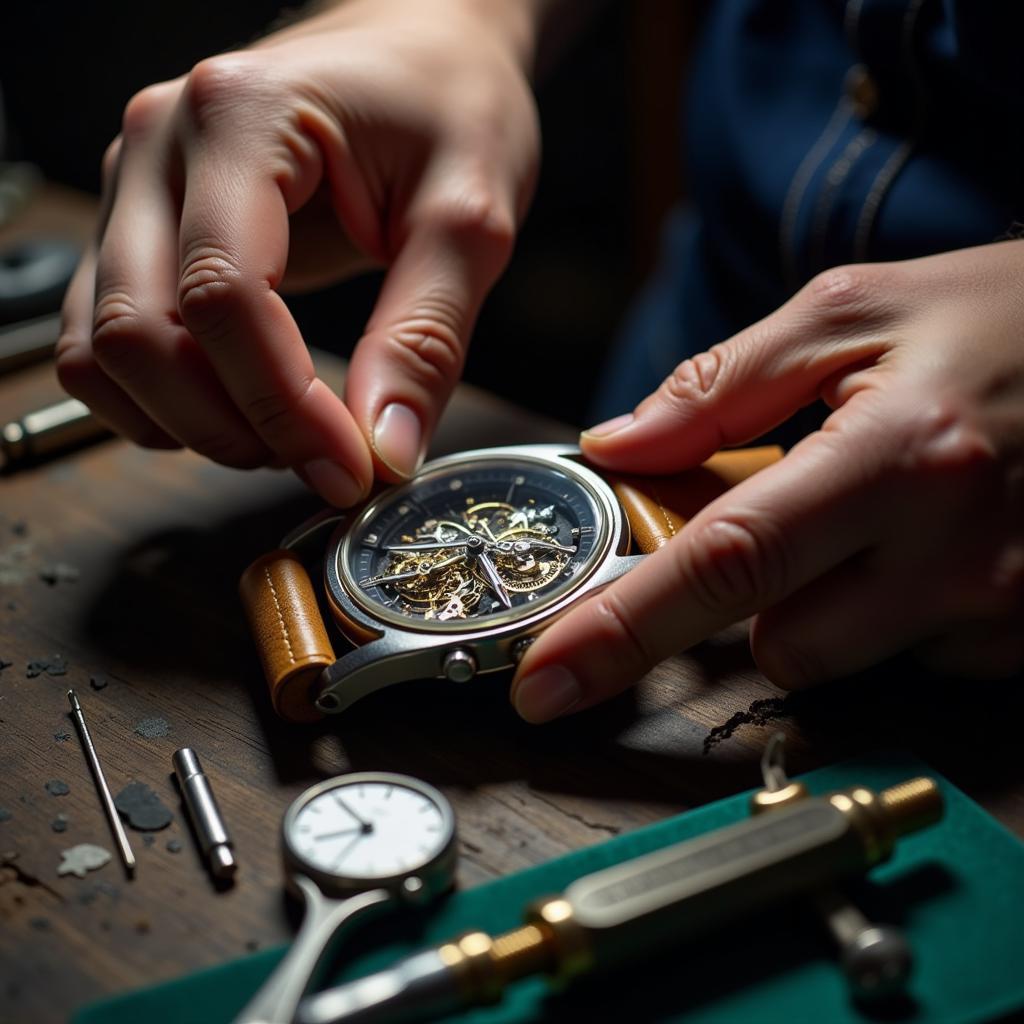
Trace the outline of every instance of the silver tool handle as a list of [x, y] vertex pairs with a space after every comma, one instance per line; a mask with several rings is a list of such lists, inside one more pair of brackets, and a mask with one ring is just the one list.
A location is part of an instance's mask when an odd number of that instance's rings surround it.
[[311, 880], [296, 874], [292, 879], [303, 895], [306, 910], [302, 925], [291, 948], [268, 979], [235, 1020], [233, 1024], [291, 1024], [300, 1000], [328, 945], [340, 928], [357, 916], [361, 917], [392, 900], [394, 896], [385, 889], [371, 890], [343, 900], [327, 898]]
[[76, 399], [68, 399], [27, 414], [20, 419], [4, 425], [0, 434], [0, 446], [9, 463], [44, 458], [66, 448], [108, 435], [110, 430], [97, 420], [86, 405]]
[[233, 843], [228, 833], [208, 779], [194, 750], [183, 746], [172, 755], [172, 761], [187, 811], [194, 828], [201, 849], [215, 877], [228, 880], [234, 873], [237, 867], [233, 852]]
[[824, 798], [810, 798], [793, 805], [582, 877], [568, 886], [563, 897], [571, 905], [575, 921], [591, 935], [597, 960], [626, 959], [632, 949], [649, 949], [662, 940], [683, 938], [801, 891], [812, 891], [858, 868], [859, 839], [848, 818]]

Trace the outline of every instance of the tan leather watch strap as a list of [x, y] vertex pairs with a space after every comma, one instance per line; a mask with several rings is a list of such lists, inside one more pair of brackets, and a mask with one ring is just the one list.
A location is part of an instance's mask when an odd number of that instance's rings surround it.
[[773, 446], [719, 452], [700, 466], [672, 476], [640, 476], [602, 472], [613, 488], [627, 516], [633, 536], [633, 546], [638, 552], [649, 553], [667, 544], [694, 515], [724, 492], [782, 457], [783, 449]]
[[282, 717], [295, 722], [313, 721], [323, 716], [314, 705], [311, 689], [325, 667], [334, 663], [335, 657], [307, 571], [294, 554], [286, 550], [275, 550], [257, 560], [244, 571], [240, 583], [240, 592], [268, 684], [274, 708]]

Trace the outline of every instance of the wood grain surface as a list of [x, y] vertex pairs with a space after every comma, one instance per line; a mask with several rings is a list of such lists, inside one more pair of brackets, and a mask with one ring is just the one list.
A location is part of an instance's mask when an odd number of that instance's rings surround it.
[[[587, 713], [539, 729], [520, 722], [507, 704], [508, 674], [463, 685], [426, 681], [386, 690], [315, 726], [286, 726], [271, 711], [235, 591], [241, 569], [319, 505], [288, 473], [227, 471], [188, 453], [154, 453], [109, 441], [43, 466], [0, 478], [0, 660], [0, 758], [0, 918], [0, 1021], [46, 1024], [99, 996], [162, 980], [284, 941], [294, 933], [295, 917], [283, 894], [278, 832], [282, 811], [311, 783], [349, 769], [411, 772], [441, 787], [456, 807], [460, 832], [459, 885], [471, 886], [756, 784], [760, 751], [771, 730], [786, 731], [793, 771], [877, 747], [909, 748], [928, 759], [1018, 833], [1024, 833], [1024, 790], [1019, 740], [1024, 691], [1018, 683], [983, 684], [925, 676], [903, 661], [837, 684], [787, 697], [761, 677], [751, 662], [742, 625], [659, 667], [633, 692]], [[66, 705], [69, 685], [77, 689], [114, 792], [135, 780], [149, 785], [176, 815], [148, 846], [141, 832], [130, 833], [140, 867], [129, 881], [116, 860], [83, 879], [56, 875], [63, 849], [88, 841], [116, 851]], [[186, 744], [197, 749], [236, 843], [240, 872], [231, 888], [215, 888], [199, 857], [171, 777], [171, 752]], [[492, 444], [571, 439], [575, 433], [463, 385], [443, 422], [433, 453]], [[0, 379], [0, 422], [61, 397], [49, 367]], [[65, 659], [66, 674], [29, 676], [29, 662]], [[167, 735], [147, 738], [136, 727], [151, 717], [167, 722]], [[320, 368], [333, 387], [340, 387], [342, 366], [325, 358]], [[58, 562], [78, 570], [78, 580], [46, 581]], [[44, 785], [57, 778], [68, 784], [68, 795], [52, 796]], [[66, 831], [53, 831], [59, 813], [67, 816]]]

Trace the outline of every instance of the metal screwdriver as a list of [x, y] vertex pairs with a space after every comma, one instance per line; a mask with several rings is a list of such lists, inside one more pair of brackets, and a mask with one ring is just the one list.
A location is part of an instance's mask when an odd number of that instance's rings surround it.
[[468, 1006], [497, 1002], [508, 984], [537, 972], [564, 978], [623, 963], [795, 896], [810, 895], [872, 867], [890, 857], [897, 838], [936, 822], [942, 815], [943, 800], [935, 782], [920, 777], [878, 793], [859, 787], [803, 799], [720, 830], [624, 862], [573, 881], [561, 896], [544, 900], [527, 909], [526, 925], [496, 937], [477, 931], [403, 960], [385, 970], [306, 998], [295, 1017], [298, 1024], [363, 1024], [415, 1020]]

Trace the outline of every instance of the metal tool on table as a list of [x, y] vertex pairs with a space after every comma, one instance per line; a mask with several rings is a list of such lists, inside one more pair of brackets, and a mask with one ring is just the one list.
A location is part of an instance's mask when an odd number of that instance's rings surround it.
[[0, 374], [42, 361], [53, 356], [56, 343], [60, 332], [61, 316], [57, 312], [0, 327]]
[[[874, 1000], [888, 997], [903, 990], [913, 969], [913, 957], [909, 944], [900, 930], [890, 925], [877, 925], [869, 921], [854, 903], [839, 888], [829, 887], [812, 897], [813, 905], [840, 951], [840, 962], [854, 996], [863, 1000]], [[788, 805], [794, 801], [808, 798], [808, 793], [803, 784], [789, 779], [784, 764], [784, 733], [775, 733], [769, 740], [760, 763], [765, 788], [751, 798], [751, 812], [756, 814]]]
[[898, 838], [938, 821], [944, 804], [934, 781], [920, 777], [878, 793], [859, 786], [818, 797], [783, 798], [788, 781], [763, 795], [771, 813], [758, 813], [745, 821], [601, 870], [572, 882], [561, 895], [539, 901], [526, 910], [526, 925], [498, 936], [475, 931], [409, 957], [380, 972], [314, 995], [302, 1001], [296, 1019], [301, 1024], [364, 1024], [428, 1018], [468, 1006], [496, 1002], [510, 983], [538, 972], [561, 979], [616, 966], [729, 923], [742, 916], [789, 899], [813, 896], [888, 859]]
[[194, 750], [185, 746], [177, 750], [172, 756], [172, 762], [187, 812], [203, 855], [215, 877], [222, 880], [232, 878], [238, 866], [233, 853], [233, 842], [228, 833], [208, 779]]
[[424, 905], [452, 886], [457, 851], [454, 812], [445, 797], [430, 785], [402, 774], [363, 772], [336, 777], [312, 787], [299, 796], [286, 812], [282, 827], [283, 856], [291, 885], [305, 901], [305, 917], [294, 943], [273, 974], [236, 1019], [235, 1024], [289, 1024], [330, 942], [342, 927], [389, 907]]
[[84, 404], [76, 399], [67, 399], [27, 414], [20, 419], [8, 423], [0, 428], [0, 471], [9, 472], [24, 465], [45, 460], [71, 448], [76, 447], [110, 436], [110, 430], [99, 421]]
[[71, 713], [79, 733], [85, 754], [95, 780], [99, 796], [118, 847], [125, 868], [130, 877], [135, 872], [136, 861], [104, 774], [79, 701], [73, 689], [69, 689], [67, 694], [71, 708]]

